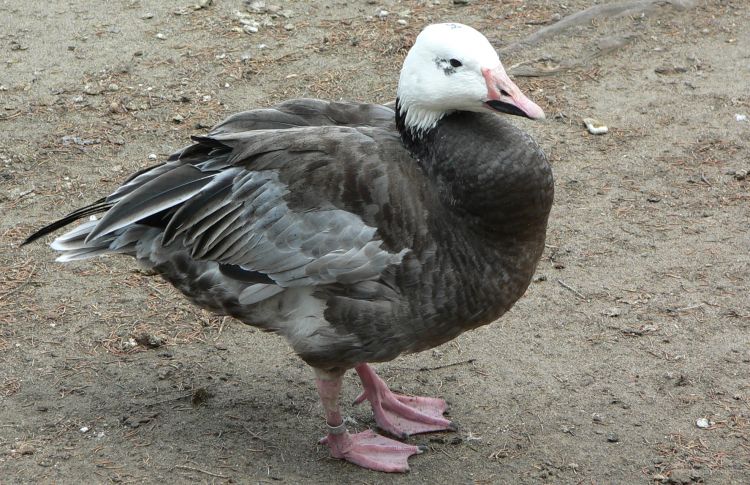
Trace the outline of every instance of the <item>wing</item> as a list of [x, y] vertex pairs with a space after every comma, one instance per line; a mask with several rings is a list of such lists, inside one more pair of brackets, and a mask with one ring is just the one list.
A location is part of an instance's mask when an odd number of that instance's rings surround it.
[[[101, 221], [89, 222], [56, 240], [56, 249], [75, 250], [78, 257], [99, 254], [103, 247], [120, 251], [137, 246], [142, 253], [152, 246], [137, 243], [145, 227], [159, 232], [159, 243], [164, 250], [187, 250], [194, 260], [219, 262], [225, 276], [241, 280], [271, 282], [282, 288], [340, 283], [349, 284], [378, 279], [389, 265], [398, 264], [410, 249], [408, 234], [418, 233], [418, 204], [406, 202], [421, 183], [420, 175], [392, 128], [392, 110], [372, 105], [350, 105], [303, 100], [296, 104], [286, 103], [272, 110], [256, 110], [233, 116], [159, 166], [134, 176], [108, 197], [76, 212], [87, 215], [95, 211], [106, 211]], [[365, 119], [374, 120], [368, 125], [363, 125]]]
[[210, 132], [211, 136], [262, 129], [279, 129], [308, 126], [369, 126], [395, 130], [395, 114], [392, 108], [375, 104], [332, 102], [315, 99], [297, 99], [284, 102], [270, 109], [257, 109], [238, 113], [231, 116], [214, 127]]
[[221, 172], [200, 192], [179, 207], [169, 220], [163, 235], [163, 245], [177, 244], [188, 248], [193, 259], [213, 261], [266, 275], [281, 287], [305, 286], [333, 283], [348, 284], [378, 278], [387, 265], [399, 263], [407, 249], [393, 253], [381, 247], [382, 241], [377, 235], [377, 228], [367, 224], [356, 214], [329, 204], [291, 207], [287, 196], [291, 193], [289, 186], [281, 180], [281, 170], [254, 170], [236, 167]]

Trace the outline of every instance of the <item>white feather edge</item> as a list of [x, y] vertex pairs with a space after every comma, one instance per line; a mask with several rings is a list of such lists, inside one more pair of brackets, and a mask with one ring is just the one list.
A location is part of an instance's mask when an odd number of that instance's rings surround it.
[[74, 240], [89, 233], [96, 225], [100, 221], [96, 220], [90, 220], [76, 227], [70, 231], [56, 238], [50, 245], [53, 250], [60, 251], [65, 251], [82, 249], [84, 244], [83, 240], [76, 240], [75, 244], [71, 244]]
[[276, 285], [258, 283], [250, 286], [242, 291], [238, 299], [239, 303], [245, 305], [251, 305], [276, 295], [285, 289]]

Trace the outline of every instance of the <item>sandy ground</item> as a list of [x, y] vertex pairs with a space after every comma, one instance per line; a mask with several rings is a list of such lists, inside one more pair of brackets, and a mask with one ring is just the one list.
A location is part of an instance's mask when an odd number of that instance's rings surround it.
[[[750, 7], [746, 1], [699, 0], [616, 17], [597, 17], [532, 45], [511, 44], [599, 1], [470, 1], [468, 5], [414, 1], [277, 1], [282, 12], [245, 17], [261, 22], [258, 33], [246, 34], [235, 11], [244, 10], [241, 0], [218, 0], [197, 11], [188, 0], [163, 2], [141, 0], [24, 2], [1, 0], [0, 5], [0, 209], [0, 482], [44, 482], [446, 483], [750, 483], [750, 243], [750, 123], [735, 115], [750, 115]], [[280, 338], [195, 310], [162, 281], [137, 271], [133, 262], [120, 257], [59, 266], [46, 246], [17, 247], [29, 231], [105, 194], [128, 174], [179, 148], [231, 112], [303, 96], [385, 102], [393, 99], [401, 59], [423, 25], [447, 19], [477, 26], [496, 44], [515, 73], [537, 75], [516, 80], [549, 113], [546, 123], [515, 121], [539, 140], [553, 162], [557, 187], [546, 252], [528, 294], [502, 320], [437, 349], [378, 367], [397, 391], [446, 397], [459, 432], [418, 436], [408, 441], [429, 445], [428, 453], [412, 458], [410, 474], [388, 477], [328, 458], [327, 449], [315, 443], [324, 427], [311, 373]], [[358, 431], [374, 424], [368, 407], [344, 407]], [[611, 128], [605, 136], [588, 135], [580, 119], [592, 115]], [[350, 375], [343, 392], [347, 402], [358, 394], [358, 381]], [[381, 7], [391, 12], [384, 19], [371, 19]]]

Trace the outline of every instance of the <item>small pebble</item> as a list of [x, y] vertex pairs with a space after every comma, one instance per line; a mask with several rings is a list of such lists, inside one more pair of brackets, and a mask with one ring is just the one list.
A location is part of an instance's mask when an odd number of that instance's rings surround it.
[[145, 332], [144, 332], [128, 340], [133, 340], [135, 343], [151, 349], [160, 347], [164, 344], [163, 339], [155, 335]]
[[667, 483], [676, 485], [689, 484], [693, 482], [690, 471], [686, 469], [682, 468], [672, 469], [670, 475], [668, 479], [667, 478]]
[[109, 106], [109, 111], [112, 113], [121, 113], [125, 111], [123, 107], [120, 103], [116, 101], [112, 101]]
[[389, 16], [389, 11], [383, 9], [379, 9], [376, 13], [376, 14], [380, 19], [384, 19]]
[[163, 380], [168, 378], [174, 374], [174, 368], [170, 367], [162, 367], [157, 370], [157, 375], [158, 379]]
[[258, 32], [259, 28], [257, 24], [248, 24], [243, 26], [243, 28], [244, 32], [249, 34], [256, 33]]
[[710, 427], [710, 421], [706, 418], [700, 418], [696, 420], [696, 425], [698, 428], [705, 429]]
[[290, 31], [294, 30], [295, 28], [294, 24], [290, 23], [286, 24], [283, 27], [285, 30]]
[[90, 429], [89, 427], [85, 426], [83, 427], [82, 427], [78, 430], [82, 433], [87, 433]]
[[65, 135], [67, 136], [63, 136], [61, 140], [64, 145], [70, 145], [71, 143], [82, 146], [97, 144], [99, 143], [99, 139], [84, 139], [77, 136], [69, 135]]
[[94, 85], [86, 85], [84, 88], [84, 93], [91, 96], [95, 96], [100, 94], [102, 93], [102, 89], [98, 86]]
[[158, 33], [154, 36], [158, 39], [161, 40], [166, 40], [166, 35], [162, 33]]
[[177, 124], [179, 124], [183, 122], [184, 121], [184, 117], [182, 115], [178, 114], [177, 114], [172, 117], [172, 121]]
[[606, 438], [608, 442], [612, 443], [616, 443], [619, 442], [619, 436], [615, 433], [608, 433]]
[[195, 406], [199, 406], [204, 404], [214, 395], [205, 388], [199, 388], [194, 390], [191, 399], [191, 403]]
[[655, 73], [663, 75], [672, 75], [679, 74], [687, 72], [687, 68], [680, 66], [665, 66], [654, 69]]
[[403, 19], [396, 20], [399, 25], [405, 26], [409, 23], [407, 21]]
[[245, 8], [249, 11], [255, 13], [264, 13], [267, 11], [266, 2], [259, 0], [252, 1], [245, 1]]
[[154, 17], [154, 14], [150, 12], [148, 12], [144, 14], [139, 18], [146, 20], [151, 19]]
[[735, 114], [735, 120], [738, 122], [744, 122], [748, 121], [748, 116], [744, 114]]
[[469, 1], [471, 0], [453, 0], [453, 4], [456, 5], [465, 5], [469, 4]]
[[622, 312], [620, 308], [614, 307], [604, 310], [603, 314], [609, 317], [614, 318], [620, 316]]
[[17, 451], [19, 454], [24, 455], [31, 455], [35, 453], [35, 447], [32, 445], [28, 443], [23, 443], [18, 446]]
[[148, 159], [151, 160], [155, 160], [157, 159], [157, 155], [153, 153], [152, 153], [148, 155]]
[[738, 169], [740, 170], [735, 170], [733, 175], [736, 180], [744, 180], [746, 179], [748, 175], [748, 171], [743, 169]]
[[587, 129], [591, 134], [595, 135], [599, 135], [608, 133], [608, 127], [603, 123], [593, 118], [584, 118], [583, 121]]

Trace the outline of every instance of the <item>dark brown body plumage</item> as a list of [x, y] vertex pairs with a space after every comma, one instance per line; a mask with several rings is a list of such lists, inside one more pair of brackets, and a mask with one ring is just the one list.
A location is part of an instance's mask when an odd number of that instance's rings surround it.
[[29, 241], [84, 216], [105, 211], [103, 219], [85, 224], [55, 242], [64, 259], [79, 259], [106, 252], [128, 253], [166, 278], [198, 305], [286, 336], [299, 355], [310, 364], [321, 369], [348, 368], [362, 362], [387, 361], [403, 353], [427, 349], [446, 342], [466, 330], [492, 322], [508, 310], [526, 290], [542, 252], [553, 193], [552, 173], [543, 153], [527, 135], [495, 115], [459, 112], [446, 116], [431, 130], [415, 136], [401, 125], [399, 113], [383, 106], [296, 99], [269, 110], [255, 110], [234, 115], [163, 164], [133, 177], [111, 195], [38, 232]]

